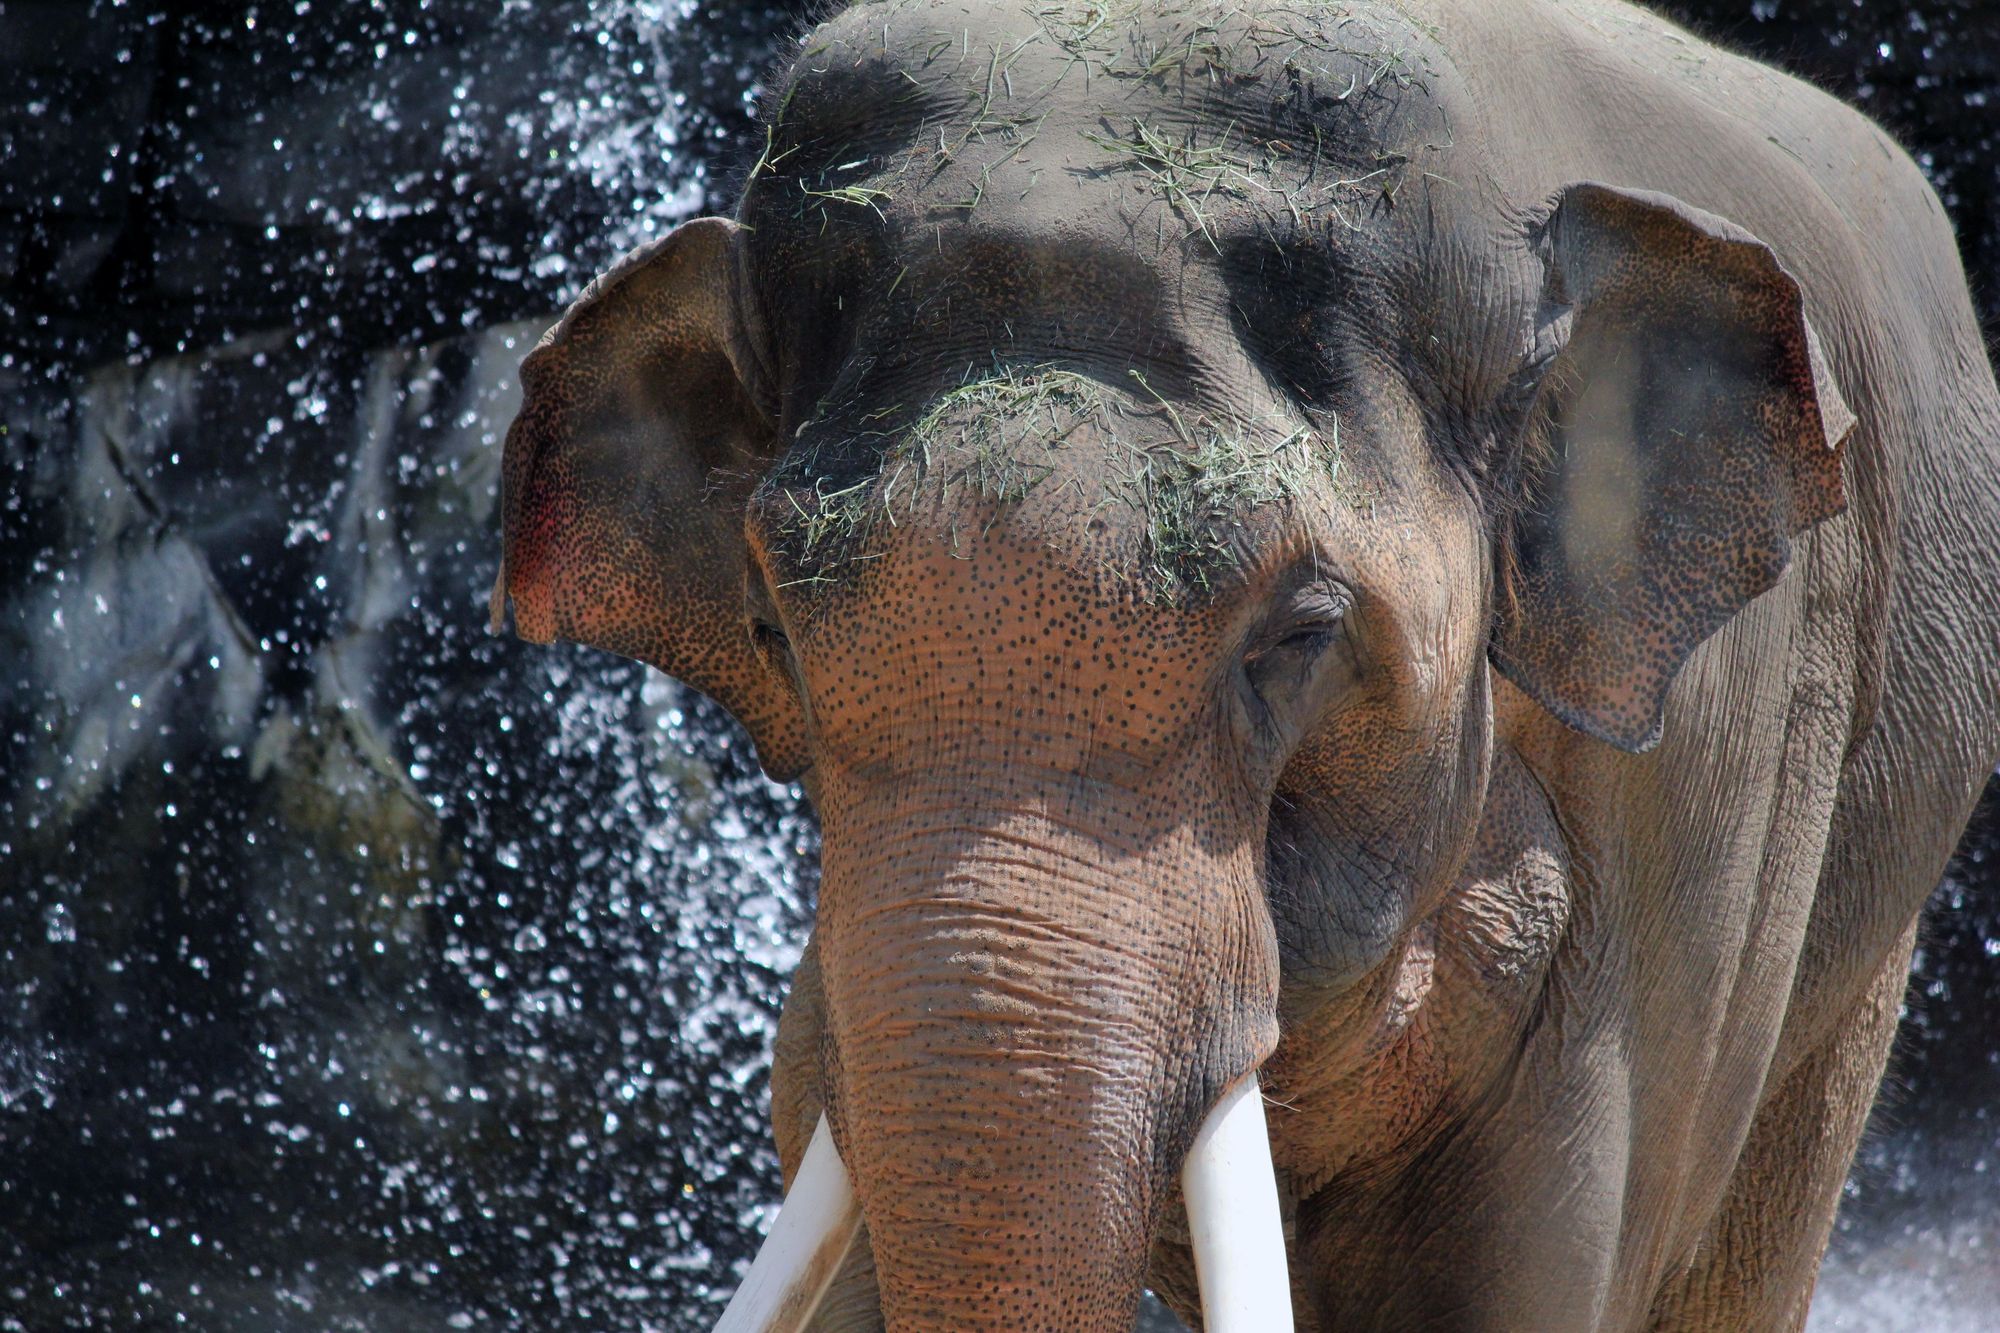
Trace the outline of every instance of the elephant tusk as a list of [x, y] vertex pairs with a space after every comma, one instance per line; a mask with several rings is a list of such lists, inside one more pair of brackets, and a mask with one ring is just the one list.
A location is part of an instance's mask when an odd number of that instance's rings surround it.
[[744, 1280], [715, 1327], [715, 1333], [796, 1333], [804, 1329], [841, 1265], [861, 1226], [861, 1213], [846, 1169], [839, 1156], [823, 1114], [778, 1216]]
[[1258, 1078], [1253, 1073], [1230, 1090], [1213, 1109], [1196, 1136], [1183, 1165], [1181, 1177], [1207, 1333], [1270, 1333], [1293, 1328], [1285, 1239]]

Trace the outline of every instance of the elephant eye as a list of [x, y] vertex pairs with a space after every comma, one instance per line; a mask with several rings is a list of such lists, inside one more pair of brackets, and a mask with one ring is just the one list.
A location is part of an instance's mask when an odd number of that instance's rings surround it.
[[1352, 674], [1355, 662], [1348, 612], [1353, 599], [1352, 591], [1331, 579], [1315, 579], [1286, 597], [1261, 632], [1253, 636], [1243, 650], [1239, 679], [1245, 691], [1249, 717], [1278, 734], [1288, 734], [1310, 725], [1330, 689]]
[[796, 683], [797, 675], [797, 664], [789, 638], [779, 626], [765, 619], [752, 620], [750, 631], [754, 650], [767, 667], [782, 674]]
[[1280, 702], [1282, 697], [1302, 690], [1311, 682], [1314, 666], [1342, 633], [1341, 621], [1336, 619], [1295, 625], [1276, 639], [1252, 651], [1244, 659], [1244, 671], [1251, 687], [1267, 707]]

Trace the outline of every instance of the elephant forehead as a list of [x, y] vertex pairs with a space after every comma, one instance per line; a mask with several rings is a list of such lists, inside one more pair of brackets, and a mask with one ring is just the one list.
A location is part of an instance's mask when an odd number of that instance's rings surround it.
[[1233, 212], [1358, 228], [1427, 144], [1444, 144], [1450, 71], [1434, 40], [1391, 5], [1201, 0], [1047, 0], [1018, 4], [890, 0], [854, 7], [813, 32], [774, 97], [767, 146], [746, 187], [744, 214], [766, 227], [818, 241], [847, 225], [876, 226], [927, 243], [995, 219], [1063, 220], [1163, 252], [1191, 239], [1212, 248], [1222, 215]]
[[789, 96], [837, 133], [909, 120], [937, 121], [956, 111], [970, 112], [972, 134], [1004, 125], [1010, 112], [1051, 93], [1101, 108], [1177, 99], [1210, 102], [1233, 87], [1264, 83], [1301, 89], [1317, 75], [1342, 76], [1326, 93], [1343, 102], [1389, 79], [1402, 85], [1437, 74], [1441, 51], [1430, 31], [1391, 0], [1045, 0], [1001, 5], [988, 0], [871, 0], [853, 5], [819, 26], [804, 42], [783, 83]]
[[888, 401], [810, 431], [768, 475], [749, 507], [750, 537], [804, 622], [844, 613], [846, 604], [896, 586], [907, 555], [940, 550], [962, 564], [974, 548], [1011, 565], [1040, 564], [1067, 570], [1098, 604], [1145, 614], [1161, 606], [1194, 607], [1242, 585], [1283, 552], [1294, 516], [1309, 497], [1323, 500], [1340, 475], [1336, 442], [1275, 404], [1255, 413], [1169, 399], [1137, 368], [1127, 368], [1122, 383], [1063, 366], [1002, 367], [944, 390]]

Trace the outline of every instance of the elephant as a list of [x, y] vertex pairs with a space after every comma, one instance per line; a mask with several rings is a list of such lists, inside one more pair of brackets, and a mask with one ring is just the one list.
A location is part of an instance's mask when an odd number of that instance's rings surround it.
[[[785, 1172], [839, 1195], [779, 1328], [1130, 1330], [1148, 1288], [1193, 1326], [1359, 1330], [1797, 1329], [1891, 1044], [1920, 909], [2000, 752], [2000, 403], [1948, 221], [1918, 168], [1878, 127], [1834, 98], [1617, 0], [875, 0], [826, 18], [768, 83], [761, 144], [732, 215], [691, 219], [604, 272], [527, 357], [502, 467], [503, 550], [492, 613], [532, 643], [566, 638], [645, 661], [726, 706], [775, 780], [799, 782], [822, 824], [818, 914], [777, 1035], [772, 1117]], [[1225, 1104], [1255, 1151], [1210, 1174], [1250, 1204], [1198, 1203], [1191, 1172]], [[1219, 1316], [1210, 1294], [1257, 1263], [1264, 1314]]]

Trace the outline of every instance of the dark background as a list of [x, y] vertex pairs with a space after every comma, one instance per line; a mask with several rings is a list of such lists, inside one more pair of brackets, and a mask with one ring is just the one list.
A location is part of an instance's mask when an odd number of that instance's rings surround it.
[[[0, 0], [0, 907], [0, 1329], [707, 1328], [776, 1193], [764, 1111], [770, 1029], [809, 914], [815, 832], [795, 793], [763, 782], [737, 730], [704, 701], [601, 654], [522, 648], [481, 632], [496, 550], [492, 487], [518, 359], [557, 308], [618, 251], [698, 207], [727, 210], [751, 140], [757, 80], [808, 6], [624, 0], [293, 0], [264, 4]], [[1814, 1329], [1940, 1328], [1973, 1292], [1999, 1299], [2000, 803], [1991, 790], [1931, 913], [1889, 1094], [1852, 1183]], [[2000, 312], [2000, 26], [1980, 0], [1891, 8], [1839, 0], [1674, 5], [1706, 33], [1777, 62], [1855, 100], [1913, 149], [1952, 210], [1988, 327]]]

